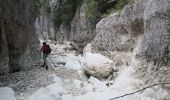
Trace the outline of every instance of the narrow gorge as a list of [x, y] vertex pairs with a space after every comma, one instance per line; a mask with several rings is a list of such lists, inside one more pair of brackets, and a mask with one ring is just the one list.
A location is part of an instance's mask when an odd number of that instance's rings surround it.
[[[170, 0], [23, 0], [6, 0], [0, 2], [0, 100], [117, 100], [169, 100], [170, 98], [170, 49]], [[44, 63], [43, 56], [40, 50], [43, 42], [49, 44], [52, 50], [46, 60], [48, 66], [48, 70], [40, 66]]]

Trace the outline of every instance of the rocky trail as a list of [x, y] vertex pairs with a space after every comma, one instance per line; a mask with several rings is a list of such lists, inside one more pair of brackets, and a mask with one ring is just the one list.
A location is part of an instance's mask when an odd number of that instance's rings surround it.
[[[61, 66], [51, 68], [48, 70], [47, 70], [44, 68], [40, 67], [40, 65], [36, 65], [38, 66], [32, 66], [32, 68], [31, 69], [27, 71], [23, 71], [10, 74], [5, 75], [1, 75], [0, 78], [0, 87], [11, 87], [15, 92], [18, 99], [19, 100], [24, 100], [34, 93], [39, 89], [43, 87], [45, 87], [53, 83], [56, 83], [49, 77], [57, 76], [61, 78], [63, 82], [64, 89], [67, 90], [68, 93], [73, 95], [74, 96], [82, 94], [87, 92], [85, 90], [77, 89], [73, 83], [74, 80], [80, 80], [79, 73], [78, 75], [77, 71], [70, 69], [66, 69], [65, 67]], [[53, 76], [50, 76], [51, 75]]]
[[[0, 89], [0, 97], [4, 100], [8, 99], [11, 100], [110, 100], [113, 98], [137, 91], [145, 87], [144, 83], [132, 76], [134, 75], [134, 71], [132, 67], [128, 66], [127, 65], [126, 61], [129, 55], [128, 53], [126, 58], [125, 55], [118, 55], [114, 57], [110, 63], [109, 59], [99, 54], [87, 53], [91, 49], [87, 46], [85, 50], [86, 51], [84, 55], [75, 56], [74, 51], [70, 50], [65, 51], [64, 48], [69, 47], [68, 45], [50, 44], [53, 50], [50, 56], [48, 57], [47, 62], [49, 69], [47, 70], [44, 68], [40, 67], [41, 63], [41, 59], [37, 66], [32, 66], [31, 70], [16, 72], [11, 74], [1, 75], [0, 78], [0, 87], [5, 87]], [[157, 91], [157, 93], [150, 89], [143, 90], [143, 92], [136, 93], [129, 96], [118, 98], [118, 100], [158, 100], [153, 98], [157, 95], [159, 99], [163, 95], [167, 93], [158, 86], [156, 87], [151, 87]], [[115, 69], [111, 62], [115, 61], [122, 59], [121, 63], [117, 64], [117, 66], [121, 64], [126, 67], [119, 69]], [[110, 69], [110, 65], [112, 69], [112, 74], [106, 79], [102, 79], [106, 74], [107, 76]], [[114, 61], [115, 57], [117, 60]], [[92, 66], [96, 66], [95, 68]], [[148, 98], [148, 94], [150, 95]]]
[[11, 87], [15, 92], [17, 96], [18, 100], [24, 100], [29, 96], [39, 89], [43, 87], [45, 87], [55, 82], [51, 81], [53, 80], [47, 79], [51, 76], [49, 75], [54, 75], [58, 76], [63, 80], [65, 80], [64, 85], [64, 89], [68, 91], [68, 93], [74, 95], [74, 96], [77, 95], [81, 94], [86, 93], [86, 92], [82, 90], [76, 89], [73, 83], [72, 83], [74, 79], [79, 79], [79, 76], [77, 72], [72, 70], [67, 69], [62, 67], [55, 68], [48, 70], [47, 70], [44, 68], [37, 66], [34, 67], [34, 68], [28, 71], [24, 71], [11, 74], [7, 75], [0, 76], [0, 87]]
[[[112, 98], [119, 100], [170, 100], [170, 33], [170, 0], [3, 0], [0, 4], [0, 100], [116, 100]], [[39, 51], [43, 42], [49, 44], [52, 49], [50, 56], [47, 59], [48, 70], [39, 66], [43, 64], [42, 55]]]
[[[74, 65], [74, 59], [72, 64], [73, 69], [67, 68], [62, 64], [60, 64], [56, 63], [56, 61], [60, 62], [60, 61], [64, 62], [67, 59], [66, 56], [67, 55], [71, 54], [72, 51], [66, 51], [70, 53], [68, 53], [62, 52], [64, 51], [63, 48], [67, 46], [64, 46], [60, 45], [60, 46], [51, 44], [53, 49], [53, 50], [52, 54], [48, 57], [48, 66], [50, 66], [48, 70], [42, 67], [40, 67], [41, 63], [41, 59], [37, 66], [32, 66], [32, 68], [31, 69], [27, 71], [23, 71], [17, 72], [11, 74], [3, 75], [0, 76], [0, 87], [9, 87], [13, 89], [15, 93], [17, 100], [35, 100], [33, 99], [29, 99], [29, 97], [35, 93], [37, 91], [42, 88], [48, 87], [49, 85], [54, 84], [59, 82], [60, 83], [61, 82], [63, 90], [67, 93], [65, 93], [61, 94], [68, 94], [72, 96], [77, 96], [85, 94], [88, 92], [92, 91], [96, 91], [95, 90], [92, 86], [93, 85], [88, 85], [89, 83], [92, 84], [94, 84], [87, 80], [89, 79], [83, 71], [79, 70], [74, 70], [74, 66], [75, 68], [76, 69], [78, 68]], [[98, 80], [94, 78], [94, 80], [100, 81]]]

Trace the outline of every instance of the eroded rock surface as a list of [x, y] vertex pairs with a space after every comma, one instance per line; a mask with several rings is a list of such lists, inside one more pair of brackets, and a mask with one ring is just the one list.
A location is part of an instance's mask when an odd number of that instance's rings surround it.
[[38, 43], [38, 38], [36, 34], [35, 33], [35, 29], [34, 25], [36, 16], [36, 12], [34, 2], [34, 0], [28, 0], [24, 1], [20, 0], [16, 0], [10, 1], [12, 0], [7, 0], [5, 1], [0, 3], [0, 40], [1, 44], [0, 57], [0, 74], [8, 72], [13, 72], [21, 70], [30, 68], [33, 64], [34, 66], [36, 61], [37, 61], [38, 55], [36, 49]]

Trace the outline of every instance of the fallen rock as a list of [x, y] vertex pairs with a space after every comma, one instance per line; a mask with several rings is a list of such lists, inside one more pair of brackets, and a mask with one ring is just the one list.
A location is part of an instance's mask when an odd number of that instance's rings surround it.
[[100, 79], [107, 78], [113, 73], [114, 66], [111, 60], [105, 57], [100, 54], [86, 53], [85, 58], [83, 63], [84, 65], [84, 69], [86, 73], [90, 75]]
[[78, 71], [77, 71], [79, 75], [80, 80], [85, 81], [87, 81], [89, 78], [87, 74], [84, 72], [86, 71], [80, 70]]
[[56, 94], [63, 95], [67, 93], [63, 88], [63, 86], [59, 85], [61, 84], [55, 83], [53, 84], [52, 84], [46, 87], [46, 89], [47, 89], [53, 93]]
[[58, 95], [60, 94], [53, 93], [51, 92], [45, 88], [42, 88], [37, 91], [37, 92], [30, 96], [28, 100], [62, 100], [60, 96]]
[[68, 94], [69, 95], [64, 95], [62, 96], [62, 100], [74, 100], [74, 97], [72, 95]]
[[15, 96], [15, 92], [10, 88], [6, 87], [2, 87], [1, 89], [0, 87], [0, 100], [17, 100]]
[[76, 56], [72, 54], [68, 54], [66, 60], [67, 58], [67, 61], [64, 67], [69, 68], [67, 69], [80, 70], [82, 69], [82, 65], [81, 65], [79, 60], [79, 56]]
[[39, 89], [39, 90], [29, 97], [28, 100], [62, 100], [61, 97], [62, 95], [66, 94], [66, 92], [63, 88], [63, 86], [59, 85], [61, 84], [55, 83], [53, 84], [52, 84], [44, 88]]
[[53, 73], [54, 74], [49, 75], [47, 78], [47, 80], [53, 83], [57, 83], [61, 85], [63, 85], [62, 79], [61, 78], [57, 76]]
[[90, 77], [90, 80], [89, 78], [88, 83], [92, 84], [93, 86], [93, 91], [102, 91], [106, 89], [107, 89], [106, 83], [98, 80], [99, 79], [93, 78], [95, 77]]
[[88, 91], [89, 92], [94, 92], [95, 90], [92, 84], [84, 83], [83, 86], [84, 84], [84, 89]]
[[51, 58], [49, 57], [47, 57], [46, 62], [49, 69], [50, 69], [54, 68], [54, 64], [51, 62]]
[[83, 81], [77, 80], [73, 80], [73, 82], [77, 89], [78, 87], [78, 89], [81, 88], [83, 83], [81, 82]]

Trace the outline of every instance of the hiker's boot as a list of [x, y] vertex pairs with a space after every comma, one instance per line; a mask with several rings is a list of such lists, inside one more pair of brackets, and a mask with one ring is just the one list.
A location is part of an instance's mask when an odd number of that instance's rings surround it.
[[45, 65], [45, 61], [42, 66], [41, 64], [41, 67], [44, 67]]
[[48, 70], [48, 66], [46, 66], [46, 70]]

